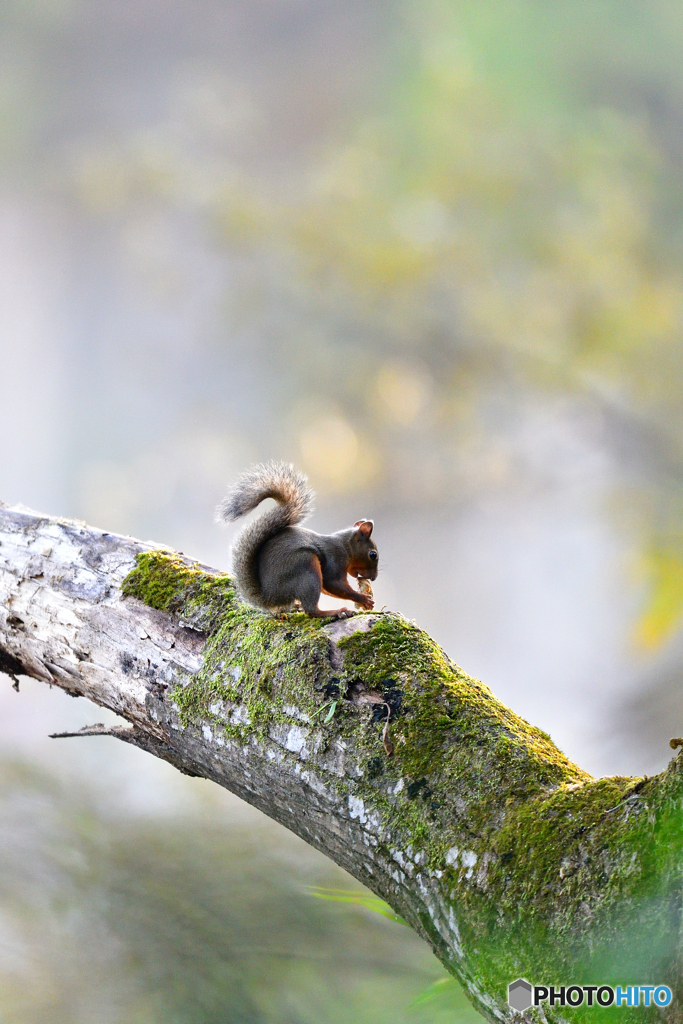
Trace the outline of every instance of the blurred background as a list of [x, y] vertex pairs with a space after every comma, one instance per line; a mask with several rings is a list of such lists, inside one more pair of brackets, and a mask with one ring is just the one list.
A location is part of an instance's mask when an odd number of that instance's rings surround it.
[[[652, 774], [667, 765], [669, 737], [683, 733], [683, 347], [683, 14], [674, 0], [448, 0], [117, 0], [4, 0], [0, 16], [0, 499], [168, 544], [217, 567], [228, 567], [230, 535], [213, 525], [213, 509], [234, 476], [258, 458], [285, 457], [307, 471], [320, 497], [312, 527], [331, 532], [367, 515], [375, 519], [382, 566], [375, 596], [429, 630], [454, 659], [594, 774]], [[4, 676], [0, 694], [0, 1017], [9, 1024], [152, 1024], [465, 1021], [478, 1019], [426, 948], [409, 930], [358, 905], [316, 901], [309, 885], [355, 887], [349, 876], [238, 800], [107, 738], [51, 742], [46, 733], [102, 720], [102, 711], [26, 680], [17, 696]]]

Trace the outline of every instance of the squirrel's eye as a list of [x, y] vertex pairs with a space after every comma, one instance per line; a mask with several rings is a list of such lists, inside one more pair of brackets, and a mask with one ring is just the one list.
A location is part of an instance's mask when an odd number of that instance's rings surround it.
[[372, 550], [368, 553], [368, 557], [372, 560], [376, 560], [378, 556], [378, 555], [377, 551], [373, 550]]

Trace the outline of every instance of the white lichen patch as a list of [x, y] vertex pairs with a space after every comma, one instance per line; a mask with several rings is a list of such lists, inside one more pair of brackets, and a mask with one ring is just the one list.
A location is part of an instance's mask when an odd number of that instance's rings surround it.
[[276, 723], [271, 726], [269, 733], [272, 739], [278, 744], [290, 752], [296, 754], [304, 760], [310, 756], [310, 750], [307, 742], [309, 734], [309, 730], [304, 729], [297, 725], [290, 725], [287, 723]]
[[251, 725], [251, 717], [248, 709], [246, 705], [239, 705], [232, 710], [229, 718], [230, 724], [237, 725]]
[[412, 875], [414, 872], [414, 866], [409, 857], [408, 850], [404, 851], [393, 847], [390, 852], [392, 857], [408, 875]]
[[362, 825], [367, 823], [367, 817], [363, 800], [359, 797], [352, 795], [348, 797], [349, 814], [352, 819], [358, 819]]
[[283, 708], [283, 713], [289, 717], [294, 718], [304, 723], [309, 724], [310, 720], [309, 716], [307, 715], [298, 708], [292, 705], [285, 705]]
[[324, 769], [339, 777], [343, 777], [346, 772], [346, 746], [341, 739], [337, 737], [332, 742], [327, 749], [326, 754], [319, 762], [320, 766]]
[[476, 882], [479, 887], [484, 890], [487, 888], [488, 872], [489, 865], [493, 857], [490, 853], [486, 852], [482, 858], [476, 877]]
[[316, 774], [310, 772], [304, 768], [297, 764], [296, 768], [301, 768], [300, 775], [303, 781], [308, 785], [311, 790], [321, 797], [329, 798], [329, 794], [327, 788], [317, 776]]
[[450, 941], [457, 955], [462, 957], [463, 953], [459, 929], [457, 924], [453, 907], [449, 907], [448, 912], [448, 921], [450, 936]]
[[288, 731], [285, 743], [286, 748], [291, 752], [303, 755], [306, 748], [306, 743], [308, 732], [303, 730], [298, 726], [292, 726]]
[[477, 861], [477, 854], [473, 851], [463, 851], [461, 858], [461, 862], [464, 868], [466, 868], [465, 877], [469, 879], [472, 877], [473, 871]]
[[381, 816], [377, 810], [371, 810], [367, 812], [368, 824], [374, 832], [379, 833], [381, 826]]

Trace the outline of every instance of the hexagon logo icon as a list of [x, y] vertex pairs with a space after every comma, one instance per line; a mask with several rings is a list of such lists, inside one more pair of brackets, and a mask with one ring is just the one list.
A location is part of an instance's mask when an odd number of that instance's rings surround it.
[[520, 1012], [525, 1010], [532, 1006], [533, 1002], [532, 993], [532, 985], [521, 977], [509, 985], [508, 990], [508, 1002], [510, 1007]]

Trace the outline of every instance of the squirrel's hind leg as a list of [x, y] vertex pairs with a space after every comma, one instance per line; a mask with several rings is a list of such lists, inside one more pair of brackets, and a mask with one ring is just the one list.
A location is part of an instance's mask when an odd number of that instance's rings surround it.
[[300, 602], [305, 613], [311, 617], [334, 618], [344, 618], [353, 613], [346, 609], [324, 611], [317, 606], [323, 589], [323, 580], [321, 564], [316, 554], [311, 554], [306, 570], [299, 573], [297, 579], [297, 590], [296, 597]]

